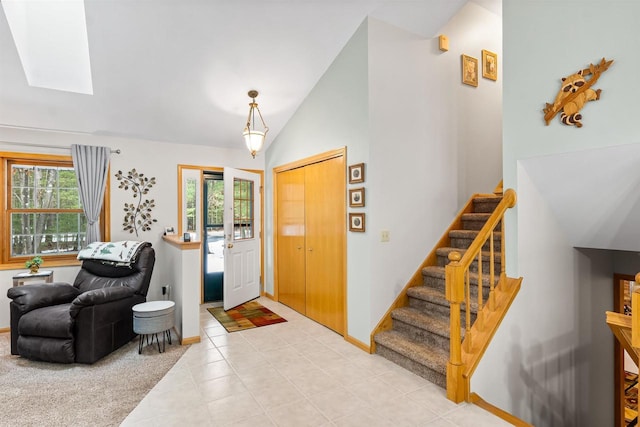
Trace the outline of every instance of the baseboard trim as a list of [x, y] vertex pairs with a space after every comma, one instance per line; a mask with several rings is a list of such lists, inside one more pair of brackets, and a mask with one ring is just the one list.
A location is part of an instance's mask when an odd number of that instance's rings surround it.
[[264, 292], [264, 296], [267, 298], [271, 299], [271, 300], [275, 301], [275, 297], [272, 295], [266, 292]]
[[190, 337], [182, 339], [181, 341], [181, 345], [187, 345], [191, 344], [200, 343], [201, 341], [201, 340], [200, 336], [193, 336], [195, 337]]
[[355, 346], [368, 353], [371, 353], [371, 348], [370, 346], [355, 338], [350, 336], [351, 335], [345, 335], [344, 338], [346, 341]]
[[479, 407], [495, 415], [509, 423], [517, 427], [533, 427], [533, 425], [525, 422], [521, 420], [513, 415], [489, 403], [484, 400], [476, 393], [471, 393], [470, 396], [469, 401]]
[[8, 327], [6, 328], [0, 328], [0, 333], [6, 333], [10, 332], [10, 328]]

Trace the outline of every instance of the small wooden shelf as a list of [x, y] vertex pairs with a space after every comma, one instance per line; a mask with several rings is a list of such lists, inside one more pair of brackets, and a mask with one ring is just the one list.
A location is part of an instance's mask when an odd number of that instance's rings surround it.
[[163, 240], [170, 244], [183, 250], [198, 249], [201, 247], [201, 240], [194, 240], [189, 242], [185, 242], [181, 236], [175, 235], [164, 235]]

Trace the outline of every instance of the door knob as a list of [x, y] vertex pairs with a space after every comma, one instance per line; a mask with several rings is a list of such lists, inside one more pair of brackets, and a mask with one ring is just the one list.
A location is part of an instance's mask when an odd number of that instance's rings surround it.
[[232, 243], [228, 243], [227, 246], [227, 248], [231, 249], [232, 247], [233, 249], [233, 244]]

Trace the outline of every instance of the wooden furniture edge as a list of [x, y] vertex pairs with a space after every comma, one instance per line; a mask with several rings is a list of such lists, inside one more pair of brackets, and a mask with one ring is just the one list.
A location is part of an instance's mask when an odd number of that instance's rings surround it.
[[9, 333], [10, 331], [10, 327], [5, 327], [7, 328], [0, 328], [0, 334], [3, 333]]
[[622, 327], [626, 327], [631, 328], [632, 326], [632, 321], [631, 316], [625, 315], [621, 313], [612, 312], [610, 311], [606, 311], [606, 323]]
[[[510, 307], [519, 292], [523, 278], [521, 277], [517, 279], [506, 277], [505, 283], [501, 282], [497, 288], [499, 292], [496, 303], [496, 310], [492, 313], [486, 304], [482, 310], [486, 310], [484, 330], [480, 331], [477, 329], [476, 325], [472, 326], [474, 342], [481, 342], [480, 348], [472, 347], [472, 353], [463, 352], [462, 361], [464, 367], [463, 376], [466, 381], [470, 381], [472, 375], [493, 338]], [[512, 284], [505, 290], [501, 289], [501, 285], [505, 286], [510, 282]], [[464, 341], [461, 348], [465, 348]]]
[[502, 419], [511, 424], [518, 427], [533, 427], [533, 425], [528, 423], [505, 411], [487, 402], [478, 395], [478, 394], [474, 392], [470, 394], [470, 402], [483, 409]]
[[366, 352], [367, 353], [371, 353], [370, 346], [369, 346], [363, 342], [345, 333], [344, 337], [345, 341], [346, 341], [351, 344]]
[[633, 321], [632, 316], [625, 315], [621, 313], [606, 311], [606, 322], [616, 339], [627, 352], [636, 365], [639, 363], [640, 357], [636, 348], [632, 344], [632, 332], [627, 337], [623, 333], [623, 329], [631, 331], [633, 330]]
[[495, 194], [485, 194], [477, 193], [472, 195], [457, 215], [416, 271], [398, 295], [394, 301], [373, 330], [370, 335], [370, 349], [371, 353], [375, 353], [376, 347], [374, 336], [378, 333], [392, 329], [392, 322], [391, 313], [394, 309], [406, 306], [408, 302], [407, 292], [410, 287], [418, 286], [423, 283], [422, 275], [422, 271], [425, 267], [437, 264], [437, 256], [436, 252], [438, 248], [451, 245], [449, 235], [450, 231], [460, 228], [462, 223], [462, 215], [471, 212], [473, 208], [473, 200], [478, 197], [495, 197]]
[[201, 241], [199, 240], [188, 242], [184, 242], [180, 236], [176, 235], [163, 235], [162, 237], [164, 241], [182, 250], [199, 249], [201, 246]]

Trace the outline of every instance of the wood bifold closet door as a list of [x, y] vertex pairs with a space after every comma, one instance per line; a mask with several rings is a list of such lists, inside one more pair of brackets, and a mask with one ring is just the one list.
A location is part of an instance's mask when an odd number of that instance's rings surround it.
[[278, 287], [279, 301], [312, 319], [343, 335], [345, 327], [345, 273], [345, 173], [343, 157], [337, 157], [295, 169], [279, 172], [277, 179]]

